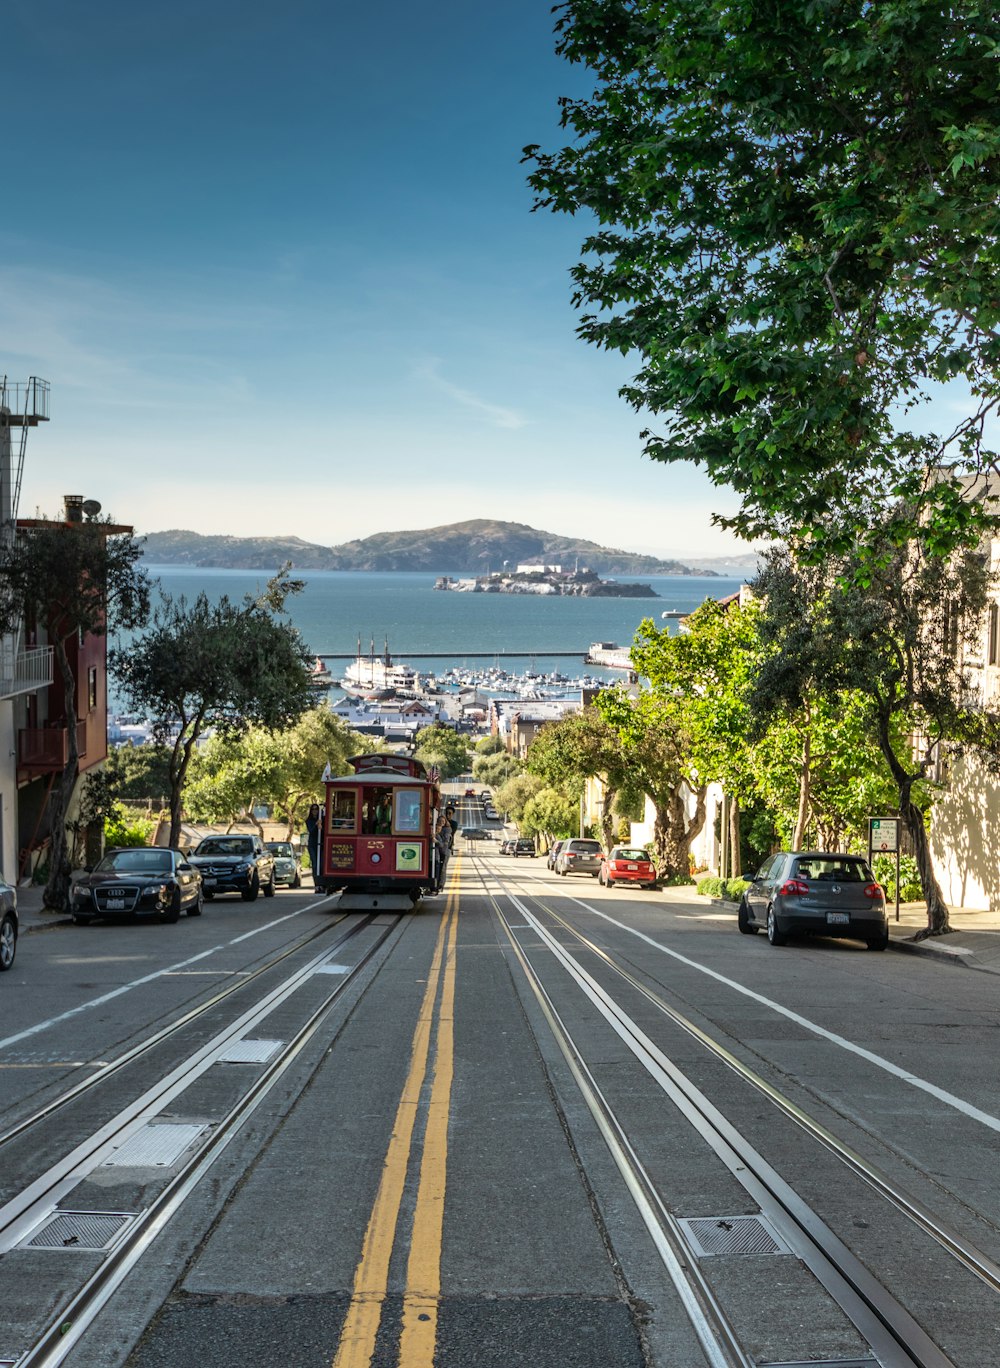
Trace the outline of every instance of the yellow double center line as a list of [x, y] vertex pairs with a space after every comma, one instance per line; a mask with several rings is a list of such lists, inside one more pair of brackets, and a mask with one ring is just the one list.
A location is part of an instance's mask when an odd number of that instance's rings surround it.
[[[425, 1128], [404, 1296], [399, 1368], [425, 1368], [432, 1362], [436, 1343], [447, 1157], [447, 1135], [454, 1064], [454, 1007], [458, 902], [456, 858], [451, 874], [448, 896], [412, 1044], [410, 1067], [396, 1114], [381, 1180], [354, 1277], [352, 1297], [332, 1368], [370, 1368], [381, 1318], [420, 1100], [435, 1038], [433, 1076]], [[442, 994], [435, 1013], [439, 984]]]

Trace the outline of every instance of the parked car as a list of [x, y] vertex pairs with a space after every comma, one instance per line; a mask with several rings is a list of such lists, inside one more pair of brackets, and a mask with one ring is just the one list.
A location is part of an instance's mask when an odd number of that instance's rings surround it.
[[8, 970], [12, 967], [15, 959], [19, 926], [17, 908], [17, 896], [15, 888], [0, 877], [0, 972]]
[[641, 848], [620, 845], [612, 848], [606, 859], [602, 862], [599, 872], [599, 882], [606, 886], [617, 884], [636, 884], [644, 888], [651, 889], [656, 887], [657, 874], [648, 852]]
[[782, 946], [790, 935], [812, 934], [863, 939], [870, 950], [885, 950], [889, 937], [884, 891], [865, 858], [835, 852], [793, 851], [773, 854], [755, 875], [739, 904], [738, 926], [741, 933], [751, 935], [765, 928], [771, 946]]
[[546, 862], [548, 870], [554, 869], [556, 860], [560, 851], [565, 844], [565, 840], [557, 840], [551, 846], [547, 854]]
[[201, 916], [203, 901], [203, 883], [201, 874], [180, 850], [163, 847], [113, 848], [91, 869], [73, 882], [70, 894], [70, 909], [74, 923], [83, 925], [102, 918], [151, 915], [163, 922], [175, 923], [183, 911], [190, 916]]
[[262, 890], [265, 897], [273, 897], [276, 887], [273, 855], [265, 849], [262, 840], [257, 835], [241, 834], [207, 836], [202, 839], [190, 857], [192, 863], [202, 874], [205, 899], [211, 901], [216, 895], [239, 892], [244, 901], [254, 901]]
[[497, 852], [502, 855], [512, 854], [516, 841], [510, 838], [506, 838], [501, 841]]
[[521, 856], [535, 856], [536, 852], [535, 844], [532, 839], [520, 838], [514, 841], [511, 853], [514, 857]]
[[297, 890], [301, 885], [301, 866], [299, 854], [295, 846], [286, 841], [265, 842], [265, 847], [274, 857], [274, 871], [275, 883], [279, 886], [286, 886]]
[[498, 820], [499, 814], [495, 808], [490, 804], [486, 804], [484, 808], [484, 815], [487, 820]]
[[562, 876], [575, 873], [586, 873], [593, 877], [598, 877], [604, 857], [601, 845], [596, 839], [568, 839], [560, 850], [554, 866], [556, 873]]
[[489, 789], [480, 792], [479, 797], [481, 802], [486, 805], [490, 804], [492, 795]]

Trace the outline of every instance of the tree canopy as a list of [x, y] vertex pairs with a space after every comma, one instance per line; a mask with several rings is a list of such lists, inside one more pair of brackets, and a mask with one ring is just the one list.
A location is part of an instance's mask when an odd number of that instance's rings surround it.
[[272, 728], [290, 725], [314, 702], [308, 679], [311, 655], [284, 614], [285, 598], [302, 589], [302, 582], [288, 579], [287, 567], [271, 579], [260, 596], [247, 595], [239, 605], [224, 596], [215, 604], [202, 592], [193, 603], [163, 595], [150, 626], [132, 642], [110, 654], [111, 667], [131, 708], [152, 718], [155, 738], [162, 743], [170, 738], [170, 844], [175, 845], [179, 836], [182, 793], [194, 746], [207, 729], [240, 732], [254, 724]]
[[440, 724], [436, 724], [418, 731], [413, 754], [427, 766], [436, 766], [442, 779], [450, 779], [467, 771], [471, 762], [471, 754], [468, 740], [449, 727]]
[[[935, 552], [968, 542], [993, 514], [976, 479], [996, 467], [989, 424], [1000, 402], [1000, 118], [997, 101], [1000, 13], [976, 0], [893, 0], [569, 0], [559, 8], [558, 52], [591, 70], [593, 94], [561, 101], [567, 145], [552, 152], [526, 147], [537, 206], [593, 218], [572, 274], [583, 339], [637, 359], [639, 370], [621, 394], [659, 424], [643, 433], [646, 454], [657, 461], [692, 460], [742, 498], [738, 515], [717, 520], [747, 536], [797, 533], [814, 554], [856, 547], [877, 523], [878, 550], [915, 536]], [[959, 412], [935, 427], [926, 404], [945, 385]]]

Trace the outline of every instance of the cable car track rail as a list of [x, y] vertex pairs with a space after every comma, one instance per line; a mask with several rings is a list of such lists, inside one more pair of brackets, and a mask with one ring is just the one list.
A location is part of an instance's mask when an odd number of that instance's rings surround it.
[[[54, 1368], [63, 1361], [119, 1286], [255, 1110], [311, 1040], [341, 995], [395, 932], [404, 918], [398, 917], [376, 928], [379, 933], [354, 966], [349, 967], [275, 1057], [261, 1066], [261, 1072], [224, 1115], [213, 1121], [197, 1147], [148, 1207], [132, 1215], [120, 1239], [110, 1247], [102, 1263], [59, 1310], [25, 1352], [16, 1359], [17, 1368]], [[43, 1224], [66, 1195], [91, 1173], [114, 1148], [140, 1129], [214, 1064], [229, 1043], [245, 1034], [290, 997], [347, 940], [375, 922], [375, 916], [364, 918], [333, 946], [309, 962], [147, 1091], [0, 1209], [0, 1252], [6, 1253]], [[321, 1065], [321, 1059], [310, 1068], [310, 1077]]]
[[[241, 992], [290, 956], [303, 949], [320, 937], [327, 935], [346, 915], [309, 933], [242, 976], [238, 980], [182, 1014], [147, 1038], [107, 1061], [88, 1061], [84, 1066], [99, 1070], [84, 1078], [0, 1134], [0, 1151], [7, 1144], [26, 1133], [72, 1101], [105, 1082], [118, 1071], [139, 1058], [237, 993]], [[336, 943], [335, 949], [345, 943], [358, 927]]]
[[[904, 1308], [766, 1160], [645, 1033], [527, 906], [526, 898], [566, 929], [590, 952], [593, 945], [537, 896], [510, 885], [500, 871], [488, 866], [489, 876], [548, 950], [635, 1057], [755, 1201], [762, 1212], [858, 1329], [884, 1368], [955, 1368], [952, 1362]], [[476, 865], [485, 893], [495, 907], [534, 996], [547, 1005], [546, 1018], [564, 1055], [578, 1063], [573, 1072], [577, 1082], [586, 1070], [581, 1053], [561, 1020], [490, 887], [482, 866]], [[956, 1259], [963, 1249], [962, 1262], [993, 1288], [989, 1257], [929, 1218], [943, 1236], [938, 1242]], [[611, 1146], [611, 1152], [633, 1197], [655, 1189], [628, 1143]], [[582, 1092], [602, 1134], [624, 1137], [626, 1131], [592, 1082]], [[650, 1211], [636, 1201], [659, 1251], [676, 1243], [675, 1221], [657, 1196], [654, 1214], [660, 1228], [650, 1224]], [[677, 1286], [686, 1306], [702, 1297], [700, 1278], [685, 1291]], [[897, 1190], [898, 1209], [914, 1221], [908, 1197]], [[601, 950], [601, 959], [630, 982], [634, 981]], [[726, 1327], [726, 1319], [715, 1303], [710, 1317]], [[655, 994], [643, 989], [645, 998], [662, 1008]], [[691, 1249], [683, 1244], [686, 1262], [695, 1263]], [[694, 1036], [706, 1045], [710, 1039], [701, 1033]], [[668, 1258], [664, 1264], [677, 1285]]]

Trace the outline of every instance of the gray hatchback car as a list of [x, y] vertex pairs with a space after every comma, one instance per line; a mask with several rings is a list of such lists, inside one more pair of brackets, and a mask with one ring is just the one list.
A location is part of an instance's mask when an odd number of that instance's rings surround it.
[[885, 950], [889, 936], [884, 892], [864, 857], [832, 852], [801, 851], [774, 853], [755, 875], [739, 904], [738, 925], [741, 933], [751, 935], [764, 928], [771, 946], [782, 946], [790, 935], [811, 934], [862, 939], [871, 950]]
[[556, 873], [562, 876], [578, 873], [584, 873], [596, 878], [600, 871], [604, 857], [601, 843], [592, 839], [571, 839], [566, 841], [559, 852], [554, 866]]

